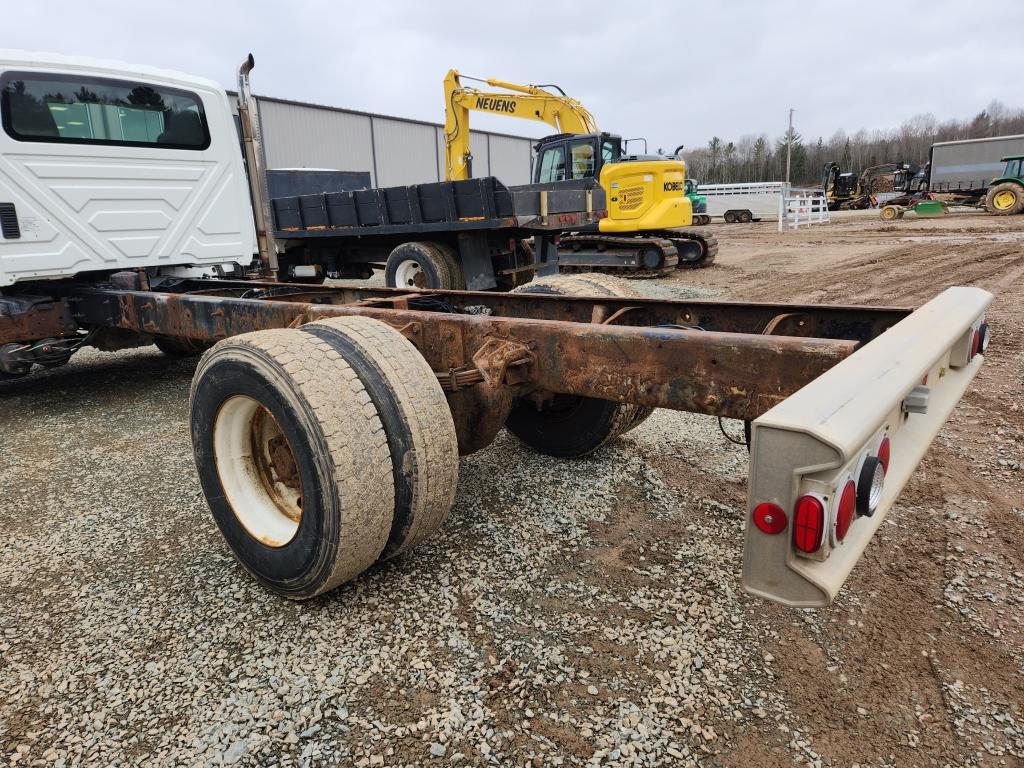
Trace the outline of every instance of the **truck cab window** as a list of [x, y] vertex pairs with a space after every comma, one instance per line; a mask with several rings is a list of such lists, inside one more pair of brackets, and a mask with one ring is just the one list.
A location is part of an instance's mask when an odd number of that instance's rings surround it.
[[125, 81], [51, 74], [6, 72], [0, 80], [3, 126], [8, 135], [19, 141], [137, 146], [156, 145], [171, 149], [202, 150], [209, 146], [210, 138], [201, 101], [197, 95], [185, 91]]
[[558, 181], [562, 181], [566, 179], [565, 159], [564, 147], [559, 145], [545, 149], [541, 156], [541, 160], [539, 182], [544, 183]]

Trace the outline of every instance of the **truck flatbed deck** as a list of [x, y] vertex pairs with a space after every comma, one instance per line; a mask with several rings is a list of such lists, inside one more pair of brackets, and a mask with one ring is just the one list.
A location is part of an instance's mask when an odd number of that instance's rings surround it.
[[[481, 179], [279, 197], [270, 201], [273, 217], [273, 237], [284, 249], [277, 257], [279, 274], [300, 280], [304, 277], [367, 277], [371, 268], [386, 269], [389, 281], [404, 287], [424, 287], [435, 283], [434, 275], [455, 274], [446, 287], [478, 289], [512, 287], [535, 273], [548, 274], [557, 271], [557, 250], [552, 239], [559, 233], [596, 222], [604, 215], [605, 193], [593, 180], [571, 181], [557, 184], [508, 187], [492, 176]], [[451, 266], [447, 270], [432, 263], [447, 260]]]
[[275, 237], [284, 240], [311, 237], [365, 237], [370, 235], [489, 229], [521, 229], [539, 232], [560, 231], [596, 220], [605, 206], [605, 193], [593, 179], [556, 185], [528, 185], [508, 188], [493, 176], [478, 179], [275, 198], [271, 200], [275, 216]]

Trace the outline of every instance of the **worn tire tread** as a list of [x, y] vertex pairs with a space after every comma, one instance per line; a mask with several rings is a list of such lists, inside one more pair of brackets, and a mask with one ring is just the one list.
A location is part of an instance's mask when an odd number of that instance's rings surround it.
[[446, 243], [436, 241], [432, 241], [427, 244], [438, 254], [438, 262], [443, 264], [447, 274], [447, 290], [466, 290], [467, 286], [463, 266], [455, 249]]
[[411, 480], [413, 495], [408, 513], [411, 519], [396, 541], [400, 521], [396, 517], [392, 535], [382, 554], [382, 559], [389, 559], [413, 547], [433, 534], [444, 522], [453, 503], [458, 480], [459, 460], [455, 426], [446, 398], [435, 373], [413, 344], [397, 330], [375, 319], [364, 317], [337, 317], [303, 326], [306, 331], [321, 325], [343, 335], [377, 366], [379, 373], [397, 401], [412, 438], [411, 465], [406, 471]]
[[327, 445], [338, 493], [340, 516], [339, 539], [330, 573], [311, 593], [294, 597], [307, 598], [328, 591], [357, 576], [376, 561], [387, 542], [393, 518], [394, 494], [390, 455], [382, 423], [370, 398], [354, 369], [326, 342], [295, 329], [271, 329], [235, 336], [217, 343], [200, 361], [192, 385], [192, 396], [205, 369], [220, 356], [259, 358], [274, 369], [289, 397], [315, 420]]

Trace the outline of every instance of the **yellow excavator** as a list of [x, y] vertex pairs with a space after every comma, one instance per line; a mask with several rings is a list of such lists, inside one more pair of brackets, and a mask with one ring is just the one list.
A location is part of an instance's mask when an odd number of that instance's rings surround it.
[[[450, 69], [444, 80], [446, 110], [445, 131], [446, 180], [472, 179], [472, 155], [470, 147], [470, 111], [475, 111], [543, 122], [557, 129], [558, 133], [538, 140], [532, 180], [535, 185], [596, 177], [607, 196], [608, 216], [578, 231], [560, 236], [558, 265], [565, 271], [608, 271], [636, 277], [661, 275], [673, 269], [703, 267], [712, 263], [719, 248], [715, 237], [687, 228], [693, 224], [692, 205], [686, 194], [685, 162], [659, 155], [627, 155], [622, 137], [600, 131], [592, 114], [579, 102], [554, 85], [522, 85], [495, 79], [472, 78]], [[461, 80], [472, 80], [503, 91], [485, 91], [464, 86]]]

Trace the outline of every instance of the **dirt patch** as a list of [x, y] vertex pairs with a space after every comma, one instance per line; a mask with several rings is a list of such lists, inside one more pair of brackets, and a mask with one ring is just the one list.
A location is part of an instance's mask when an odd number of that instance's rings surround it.
[[[973, 214], [883, 227], [872, 215], [849, 215], [826, 227], [782, 234], [751, 228], [720, 228], [722, 270], [681, 274], [675, 279], [722, 290], [732, 299], [914, 306], [952, 285], [976, 285], [996, 294], [988, 318], [993, 334], [985, 366], [903, 494], [889, 522], [879, 532], [833, 609], [801, 613], [764, 605], [763, 621], [779, 630], [778, 642], [766, 646], [776, 660], [777, 684], [817, 752], [838, 765], [1021, 765], [1024, 752], [1021, 709], [1024, 698], [1021, 579], [1024, 562], [1024, 473], [1019, 468], [1024, 459], [1024, 316], [1024, 221]], [[740, 733], [734, 756], [748, 765], [790, 764], [772, 745]]]

